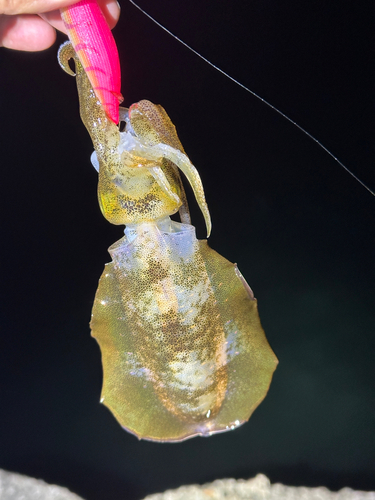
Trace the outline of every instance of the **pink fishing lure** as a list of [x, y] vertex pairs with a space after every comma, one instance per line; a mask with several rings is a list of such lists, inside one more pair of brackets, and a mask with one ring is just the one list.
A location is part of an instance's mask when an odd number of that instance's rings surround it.
[[119, 105], [123, 99], [121, 92], [121, 78], [119, 58], [115, 41], [103, 14], [95, 0], [83, 0], [73, 5], [61, 9], [61, 15], [68, 33], [69, 38], [77, 54], [95, 92], [106, 113], [111, 120], [117, 124], [119, 120]]

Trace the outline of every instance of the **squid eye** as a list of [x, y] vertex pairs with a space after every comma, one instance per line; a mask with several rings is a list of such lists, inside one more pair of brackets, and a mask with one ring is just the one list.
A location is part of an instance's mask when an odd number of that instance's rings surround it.
[[130, 123], [129, 116], [129, 112], [128, 108], [119, 107], [119, 130], [120, 132], [129, 131]]

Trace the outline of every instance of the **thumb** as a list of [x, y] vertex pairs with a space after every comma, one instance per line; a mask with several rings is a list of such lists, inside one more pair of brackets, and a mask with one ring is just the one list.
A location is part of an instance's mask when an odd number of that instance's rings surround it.
[[0, 0], [0, 14], [12, 15], [23, 14], [34, 14], [46, 12], [51, 11], [77, 3], [78, 0]]

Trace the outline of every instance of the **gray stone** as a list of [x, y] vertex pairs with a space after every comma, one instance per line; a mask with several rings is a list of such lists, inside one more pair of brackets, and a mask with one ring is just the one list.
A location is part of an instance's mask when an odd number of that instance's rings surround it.
[[72, 493], [68, 489], [55, 485], [50, 485], [41, 480], [36, 479], [14, 473], [11, 473], [0, 469], [0, 500], [83, 500], [82, 498]]
[[201, 486], [195, 485], [187, 486], [183, 486], [175, 490], [168, 490], [164, 493], [148, 495], [144, 500], [250, 500], [375, 500], [375, 492], [371, 492], [355, 491], [349, 488], [345, 488], [337, 492], [332, 492], [324, 487], [315, 488], [299, 487], [291, 487], [280, 484], [271, 484], [269, 480], [266, 476], [259, 474], [255, 478], [247, 480], [241, 480], [227, 479], [217, 480], [212, 483]]

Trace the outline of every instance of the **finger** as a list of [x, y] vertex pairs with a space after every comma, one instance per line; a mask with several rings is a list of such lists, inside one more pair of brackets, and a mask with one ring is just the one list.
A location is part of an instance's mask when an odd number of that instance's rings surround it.
[[36, 14], [41, 12], [45, 12], [59, 9], [66, 6], [73, 4], [77, 2], [77, 0], [0, 0], [0, 14], [12, 15], [23, 14]]
[[98, 3], [104, 15], [111, 30], [115, 27], [119, 19], [121, 10], [120, 5], [117, 0], [98, 0]]
[[56, 33], [52, 26], [47, 23], [37, 16], [25, 14], [26, 15], [12, 16], [0, 15], [0, 45], [11, 49], [27, 51], [38, 51], [46, 49], [54, 43], [56, 37]]
[[77, 2], [77, 0], [0, 0], [0, 14], [14, 15], [21, 14], [35, 14], [48, 11], [59, 9], [66, 6], [73, 4]]
[[[111, 30], [117, 24], [120, 14], [120, 6], [116, 0], [98, 0], [98, 3], [105, 17]], [[67, 34], [67, 32], [61, 17], [59, 9], [54, 11], [48, 12], [39, 15], [58, 30]]]
[[53, 27], [58, 30], [66, 34], [67, 34], [67, 30], [66, 29], [63, 21], [61, 17], [60, 10], [55, 10], [53, 11], [40, 14], [39, 15], [39, 16]]

